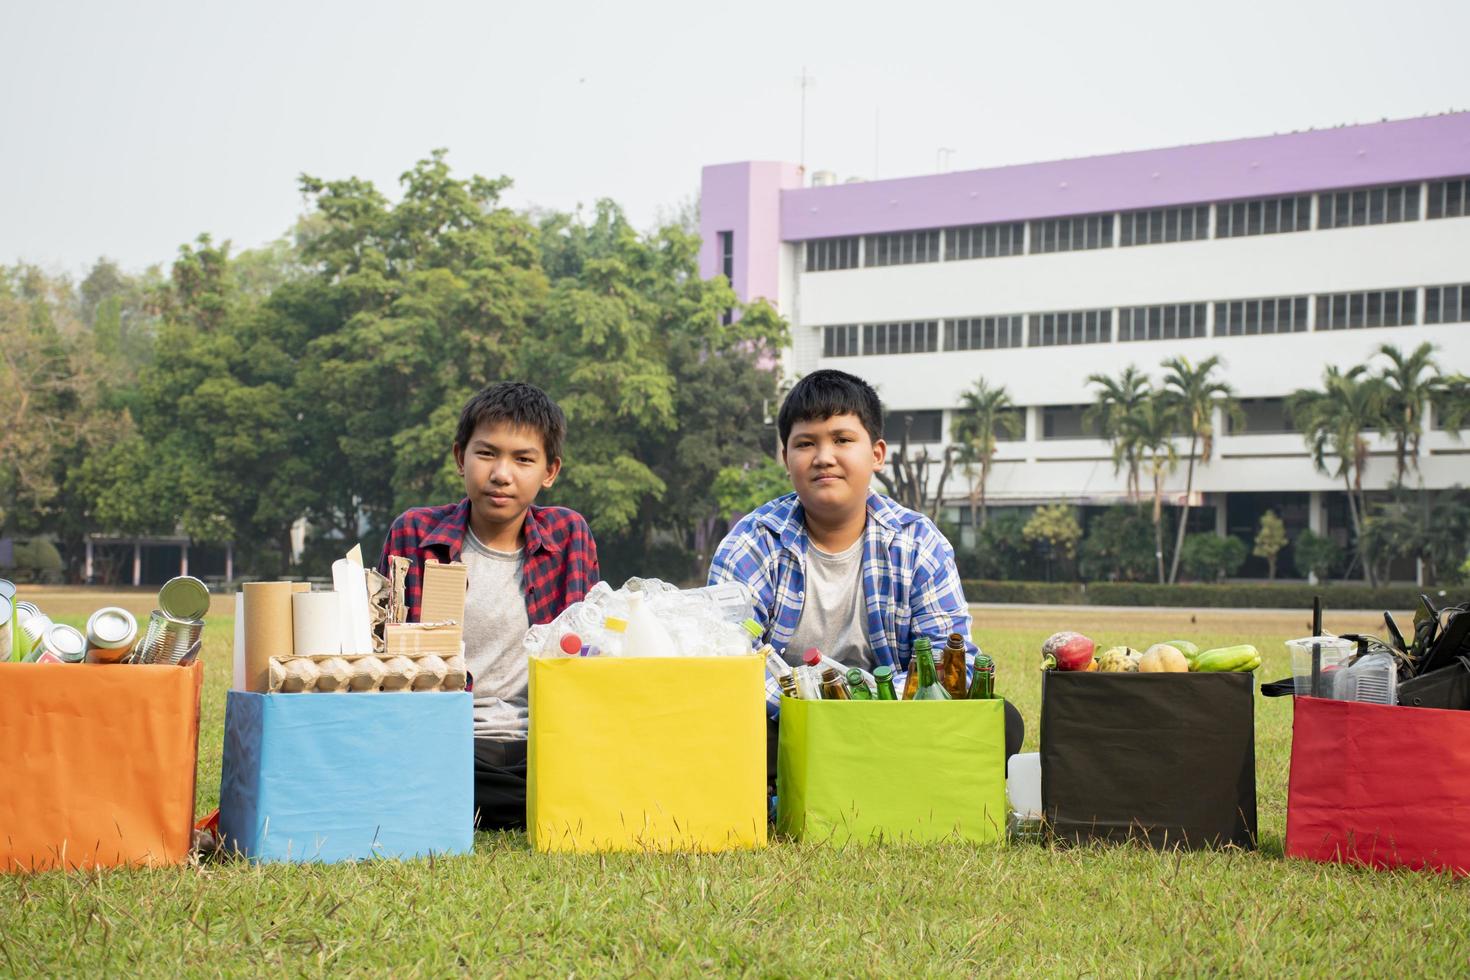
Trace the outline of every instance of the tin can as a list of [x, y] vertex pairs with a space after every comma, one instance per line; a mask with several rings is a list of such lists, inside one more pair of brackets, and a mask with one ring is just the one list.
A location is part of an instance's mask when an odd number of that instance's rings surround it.
[[[14, 645], [13, 596], [6, 598], [0, 597], [0, 662], [12, 659]], [[0, 583], [8, 584], [1, 579]]]
[[159, 609], [169, 617], [179, 620], [202, 620], [208, 611], [210, 600], [208, 589], [204, 582], [191, 576], [178, 576], [167, 581], [159, 591]]
[[19, 630], [19, 637], [22, 659], [29, 660], [45, 633], [53, 624], [49, 617], [42, 613], [36, 605], [26, 601], [16, 602], [15, 621], [15, 628]]
[[134, 654], [131, 662], [147, 664], [187, 664], [197, 657], [204, 624], [202, 620], [174, 617], [161, 610], [154, 610], [150, 617], [147, 629]]
[[32, 658], [55, 657], [66, 663], [80, 663], [84, 661], [86, 653], [86, 639], [81, 632], [74, 627], [62, 624], [55, 624], [48, 628], [32, 652]]
[[105, 607], [94, 612], [87, 622], [86, 633], [86, 659], [88, 663], [108, 664], [120, 662], [130, 654], [138, 637], [138, 625], [134, 616], [126, 610], [119, 607]]

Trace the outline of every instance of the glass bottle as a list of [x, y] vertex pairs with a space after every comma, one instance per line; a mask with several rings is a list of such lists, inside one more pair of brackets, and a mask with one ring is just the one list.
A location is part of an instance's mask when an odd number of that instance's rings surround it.
[[920, 651], [917, 642], [911, 660], [911, 675], [917, 674], [917, 682], [912, 700], [951, 700], [950, 695], [939, 679], [934, 661], [928, 649]]
[[944, 687], [952, 699], [964, 699], [967, 694], [966, 648], [964, 636], [958, 633], [951, 633], [943, 650], [939, 676]]
[[851, 692], [848, 687], [847, 682], [836, 669], [828, 667], [823, 670], [821, 684], [821, 691], [823, 699], [832, 700], [851, 700]]
[[932, 644], [928, 637], [919, 636], [914, 642], [909, 665], [909, 669], [903, 695], [903, 700], [912, 700], [918, 684], [917, 660], [922, 652], [923, 657], [933, 662]]
[[995, 675], [995, 664], [992, 658], [980, 651], [975, 657], [973, 668], [973, 679], [968, 692], [968, 699], [995, 699], [994, 683]]
[[893, 667], [888, 664], [875, 668], [874, 675], [876, 686], [876, 700], [885, 701], [893, 701], [897, 699], [893, 683]]
[[858, 668], [853, 668], [848, 671], [847, 678], [847, 683], [851, 693], [851, 700], [867, 701], [873, 700], [873, 696], [862, 677], [862, 673]]

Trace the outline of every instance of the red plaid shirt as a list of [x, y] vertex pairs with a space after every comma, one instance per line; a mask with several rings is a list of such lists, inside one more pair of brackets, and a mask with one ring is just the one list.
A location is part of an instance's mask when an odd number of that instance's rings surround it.
[[[531, 506], [525, 517], [524, 595], [529, 621], [533, 626], [549, 623], [572, 602], [581, 600], [600, 577], [595, 544], [590, 529], [580, 514], [566, 508]], [[422, 596], [422, 571], [426, 558], [433, 557], [442, 562], [460, 561], [464, 538], [468, 534], [469, 502], [467, 497], [457, 504], [413, 508], [400, 515], [391, 526], [379, 564], [379, 572], [389, 576], [389, 556], [405, 556], [413, 561], [406, 578], [407, 619], [411, 622], [419, 622]]]

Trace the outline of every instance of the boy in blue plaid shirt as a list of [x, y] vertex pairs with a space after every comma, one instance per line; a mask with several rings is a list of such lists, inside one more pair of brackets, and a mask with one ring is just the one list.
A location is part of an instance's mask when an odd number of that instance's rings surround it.
[[[915, 638], [928, 635], [938, 648], [952, 632], [966, 637], [967, 661], [972, 661], [971, 619], [949, 543], [931, 520], [871, 490], [870, 483], [886, 460], [881, 403], [874, 389], [862, 379], [837, 370], [819, 370], [797, 381], [783, 403], [778, 420], [783, 460], [795, 489], [742, 518], [719, 545], [709, 570], [709, 584], [736, 580], [750, 587], [763, 636], [795, 666], [807, 648], [814, 647], [848, 667], [893, 666], [896, 686], [902, 690]], [[768, 677], [768, 713], [772, 721], [768, 774], [773, 779], [779, 693]], [[1023, 734], [1021, 716], [1007, 703], [1007, 755], [1019, 750]]]

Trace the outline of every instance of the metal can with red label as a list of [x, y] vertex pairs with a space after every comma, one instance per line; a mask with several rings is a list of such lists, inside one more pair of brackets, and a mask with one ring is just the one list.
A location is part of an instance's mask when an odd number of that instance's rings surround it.
[[47, 629], [31, 653], [31, 660], [39, 662], [44, 656], [47, 663], [53, 656], [66, 664], [83, 663], [86, 653], [86, 639], [79, 629], [65, 624], [55, 624]]

